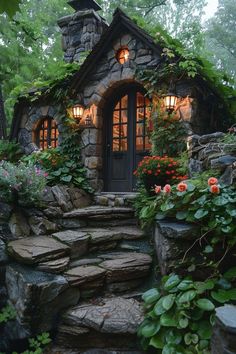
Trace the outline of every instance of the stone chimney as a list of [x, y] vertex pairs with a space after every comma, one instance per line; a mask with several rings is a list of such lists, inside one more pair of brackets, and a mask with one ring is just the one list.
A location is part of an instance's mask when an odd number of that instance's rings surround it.
[[96, 12], [102, 9], [95, 0], [72, 0], [67, 3], [77, 11], [74, 14], [61, 18], [58, 22], [59, 27], [61, 28], [62, 38], [62, 48], [65, 53], [64, 58], [65, 62], [70, 63], [79, 61], [83, 52], [91, 51], [96, 44], [100, 39], [102, 34], [108, 25], [104, 19]]

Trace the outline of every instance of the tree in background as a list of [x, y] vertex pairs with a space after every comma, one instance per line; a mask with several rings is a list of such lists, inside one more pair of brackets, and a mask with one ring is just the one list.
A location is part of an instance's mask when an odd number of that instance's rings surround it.
[[218, 9], [214, 17], [209, 20], [207, 24], [206, 37], [206, 51], [210, 52], [209, 54], [216, 66], [226, 71], [226, 72], [235, 82], [236, 76], [236, 30], [235, 32], [236, 24], [236, 0], [219, 0], [219, 4]]

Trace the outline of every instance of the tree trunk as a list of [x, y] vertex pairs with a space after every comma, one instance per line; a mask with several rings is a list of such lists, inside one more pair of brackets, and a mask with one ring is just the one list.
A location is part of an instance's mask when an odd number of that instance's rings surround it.
[[6, 119], [4, 107], [4, 103], [3, 99], [1, 83], [0, 86], [0, 139], [5, 139], [7, 138], [6, 125]]

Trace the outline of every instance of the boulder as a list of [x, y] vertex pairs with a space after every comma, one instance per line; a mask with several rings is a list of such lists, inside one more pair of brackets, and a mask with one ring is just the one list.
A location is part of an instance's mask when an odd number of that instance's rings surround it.
[[58, 228], [57, 224], [52, 222], [45, 218], [36, 216], [31, 216], [29, 219], [29, 224], [33, 234], [38, 235], [44, 235], [49, 233], [54, 232], [58, 230]]
[[27, 221], [25, 216], [20, 212], [19, 211], [12, 214], [9, 221], [9, 227], [12, 234], [15, 238], [17, 238], [26, 237], [30, 235], [30, 227]]
[[211, 160], [211, 168], [216, 169], [225, 170], [228, 166], [233, 165], [236, 161], [236, 157], [230, 155], [227, 155]]
[[64, 212], [72, 210], [73, 206], [70, 200], [70, 195], [69, 195], [67, 190], [68, 188], [64, 186], [59, 186], [57, 185], [52, 187], [52, 192], [58, 204], [62, 209]]
[[143, 314], [142, 307], [138, 301], [134, 299], [127, 299], [120, 297], [110, 298], [98, 299], [96, 304], [86, 303], [68, 310], [63, 317], [61, 326], [59, 326], [58, 342], [66, 347], [73, 348], [111, 348], [128, 349], [137, 347], [137, 340], [136, 333], [139, 326], [143, 320]]
[[85, 231], [66, 230], [56, 233], [55, 232], [52, 236], [57, 240], [68, 245], [71, 249], [71, 257], [74, 258], [78, 258], [86, 254], [88, 250], [88, 242], [90, 238], [89, 234]]
[[24, 266], [16, 265], [9, 265], [6, 270], [6, 284], [9, 296], [9, 303], [16, 309], [17, 317], [15, 325], [11, 324], [11, 330], [14, 334], [16, 338], [24, 338], [45, 331], [49, 331], [56, 327], [58, 316], [62, 309], [72, 306], [78, 303], [79, 297], [79, 292], [69, 287], [69, 285], [65, 278], [61, 276], [36, 271]]
[[42, 262], [50, 261], [56, 259], [64, 257], [70, 253], [70, 248], [64, 244], [50, 237], [43, 236], [33, 237], [28, 237], [27, 239], [23, 239], [12, 241], [8, 243], [8, 251], [11, 257], [25, 264], [34, 264]]
[[0, 219], [4, 220], [8, 220], [10, 217], [12, 211], [12, 207], [9, 207], [11, 206], [5, 203], [1, 202], [0, 203]]

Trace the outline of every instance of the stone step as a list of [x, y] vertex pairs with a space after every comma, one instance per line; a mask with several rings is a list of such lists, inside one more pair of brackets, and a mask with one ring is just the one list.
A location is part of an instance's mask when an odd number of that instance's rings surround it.
[[107, 206], [117, 207], [128, 206], [132, 206], [133, 201], [136, 199], [137, 195], [138, 194], [134, 192], [126, 193], [117, 192], [119, 193], [113, 193], [101, 192], [103, 193], [95, 194], [94, 198], [95, 202], [96, 205]]
[[71, 248], [71, 258], [74, 259], [78, 258], [92, 252], [99, 251], [110, 250], [116, 248], [119, 242], [123, 240], [130, 241], [142, 239], [145, 237], [145, 233], [141, 229], [136, 226], [121, 226], [102, 228], [91, 228], [93, 227], [82, 228], [78, 230], [67, 230], [52, 234], [53, 238], [60, 242], [64, 243]]
[[121, 350], [123, 351], [117, 350], [109, 350], [96, 348], [87, 350], [82, 350], [70, 349], [63, 347], [53, 346], [55, 347], [50, 347], [49, 349], [45, 351], [45, 354], [145, 354], [145, 352], [138, 350], [132, 351], [134, 350]]
[[65, 213], [63, 214], [63, 218], [67, 219], [67, 218], [71, 219], [75, 218], [84, 219], [101, 220], [120, 219], [125, 219], [134, 217], [134, 212], [133, 208], [127, 207], [117, 207], [101, 206], [96, 205], [85, 208], [77, 209], [76, 209], [70, 212]]
[[120, 352], [138, 348], [136, 332], [138, 327], [143, 320], [143, 312], [141, 304], [137, 300], [120, 297], [113, 298], [98, 298], [93, 302], [84, 303], [70, 309], [65, 313], [59, 326], [57, 341], [58, 345], [63, 345], [63, 347], [73, 349], [80, 349], [82, 352], [92, 348], [102, 349], [103, 348]]
[[75, 266], [64, 272], [64, 275], [71, 287], [77, 287], [80, 291], [81, 297], [86, 298], [92, 296], [100, 291], [112, 293], [123, 293], [135, 289], [140, 286], [141, 286], [150, 271], [152, 259], [148, 254], [131, 252], [114, 252], [110, 254], [99, 255], [99, 258], [92, 260], [95, 262]]

